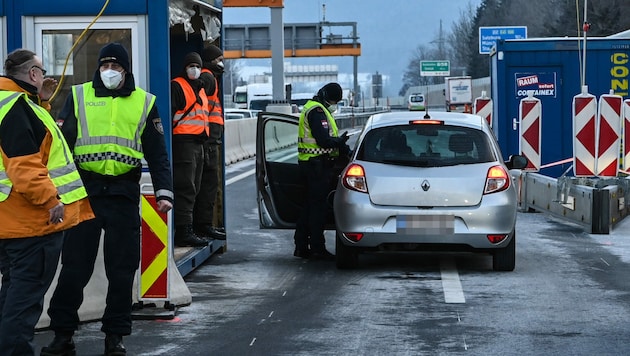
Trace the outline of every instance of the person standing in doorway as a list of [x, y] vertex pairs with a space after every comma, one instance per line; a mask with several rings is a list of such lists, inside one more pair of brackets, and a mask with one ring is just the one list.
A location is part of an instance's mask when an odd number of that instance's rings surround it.
[[40, 100], [47, 100], [54, 91], [54, 85], [43, 91], [46, 72], [39, 57], [32, 50], [18, 49], [8, 55], [4, 64], [4, 76], [0, 77], [0, 218], [2, 224], [0, 231], [0, 271], [2, 278], [0, 293], [0, 355], [35, 355], [33, 344], [34, 330], [42, 312], [45, 294], [52, 282], [56, 272], [63, 241], [63, 231], [94, 217], [87, 198], [87, 193], [73, 160], [71, 152], [59, 128]]
[[172, 208], [173, 198], [171, 173], [161, 120], [155, 102], [155, 96], [136, 86], [127, 51], [120, 43], [110, 43], [101, 48], [93, 81], [73, 86], [59, 117], [62, 123], [62, 131], [67, 140], [86, 187], [96, 218], [82, 223], [67, 231], [63, 247], [61, 272], [48, 311], [51, 320], [50, 327], [56, 333], [52, 342], [41, 350], [41, 356], [75, 355], [73, 336], [79, 325], [78, 310], [83, 301], [83, 291], [91, 277], [98, 252], [101, 235], [104, 230], [103, 250], [105, 270], [108, 281], [106, 301], [101, 330], [105, 333], [105, 355], [126, 355], [123, 337], [132, 334], [132, 297], [134, 276], [139, 265], [141, 220], [139, 213], [142, 158], [147, 162], [159, 212], [167, 212]]
[[175, 245], [181, 247], [189, 246], [198, 247], [208, 246], [208, 241], [195, 233], [193, 226], [193, 213], [202, 184], [202, 176], [206, 158], [205, 144], [209, 138], [209, 130], [208, 119], [209, 115], [208, 100], [203, 87], [203, 82], [200, 78], [202, 63], [201, 56], [195, 52], [190, 52], [184, 58], [183, 72], [171, 81], [171, 102], [173, 134], [172, 138], [173, 146], [173, 156], [175, 203], [174, 211], [175, 229]]
[[342, 99], [342, 87], [337, 83], [328, 83], [319, 90], [316, 96], [305, 104], [299, 118], [298, 135], [298, 161], [300, 178], [306, 188], [306, 197], [299, 217], [294, 235], [295, 250], [294, 257], [328, 260], [334, 259], [334, 255], [325, 249], [324, 231], [328, 206], [326, 201], [334, 174], [334, 164], [340, 155], [347, 155], [350, 149], [346, 143], [348, 139], [347, 132], [339, 137], [336, 122], [331, 112], [335, 111], [336, 104]]
[[224, 228], [215, 226], [215, 205], [220, 182], [219, 175], [222, 170], [222, 161], [220, 153], [224, 129], [224, 122], [222, 106], [220, 99], [220, 82], [224, 69], [223, 54], [220, 48], [211, 44], [202, 51], [203, 64], [200, 77], [203, 82], [208, 101], [209, 113], [209, 137], [204, 143], [205, 158], [200, 189], [195, 204], [193, 214], [194, 233], [209, 239], [226, 240], [226, 235]]

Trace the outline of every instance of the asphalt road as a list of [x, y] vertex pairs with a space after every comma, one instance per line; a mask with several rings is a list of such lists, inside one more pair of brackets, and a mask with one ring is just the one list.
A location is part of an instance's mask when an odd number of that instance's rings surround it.
[[[623, 221], [608, 235], [588, 235], [581, 227], [541, 213], [519, 213], [517, 225], [517, 263], [514, 272], [493, 272], [491, 257], [485, 255], [440, 253], [361, 255], [359, 269], [347, 271], [336, 270], [333, 262], [303, 260], [293, 257], [292, 230], [259, 230], [254, 177], [248, 174], [253, 168], [253, 162], [241, 162], [228, 166], [227, 209], [228, 251], [212, 257], [185, 279], [193, 297], [193, 304], [179, 308], [173, 320], [135, 320], [133, 334], [124, 340], [130, 355], [483, 355], [628, 355], [630, 345], [630, 221]], [[98, 321], [82, 325], [75, 339], [78, 355], [101, 355], [103, 350], [103, 338]], [[52, 339], [52, 331], [39, 331], [35, 337], [39, 348]], [[334, 252], [334, 233], [327, 232], [327, 246]]]

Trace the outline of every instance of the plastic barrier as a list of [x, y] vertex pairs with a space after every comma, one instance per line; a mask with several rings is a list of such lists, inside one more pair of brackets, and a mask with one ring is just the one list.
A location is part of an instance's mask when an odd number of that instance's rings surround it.
[[622, 96], [614, 95], [612, 89], [610, 94], [605, 94], [600, 96], [598, 104], [598, 115], [596, 174], [597, 176], [616, 177], [618, 173], [619, 167], [620, 140], [621, 120], [621, 113], [623, 100]]
[[622, 169], [626, 172], [630, 171], [630, 99], [627, 99], [624, 101], [623, 110], [624, 119], [623, 130], [624, 135], [623, 140], [623, 156]]
[[597, 104], [594, 95], [588, 93], [588, 86], [583, 86], [581, 94], [574, 96], [572, 105], [573, 129], [574, 138], [573, 141], [573, 150], [574, 154], [573, 167], [575, 177], [584, 176], [595, 176], [596, 138], [596, 122]]
[[521, 154], [528, 158], [528, 163], [524, 170], [533, 171], [539, 171], [541, 166], [541, 113], [542, 115], [541, 101], [533, 96], [531, 91], [526, 98], [521, 99], [519, 106], [520, 132], [520, 139], [519, 144]]
[[481, 96], [476, 98], [473, 105], [473, 113], [485, 118], [490, 126], [491, 128], [493, 123], [492, 121], [493, 101], [487, 96], [485, 91], [482, 91]]

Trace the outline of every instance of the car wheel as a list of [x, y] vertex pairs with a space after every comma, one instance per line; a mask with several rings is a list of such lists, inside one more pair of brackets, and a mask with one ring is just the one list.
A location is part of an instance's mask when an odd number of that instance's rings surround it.
[[513, 271], [515, 267], [516, 243], [516, 235], [514, 231], [512, 233], [512, 238], [508, 245], [504, 248], [499, 249], [493, 253], [493, 271]]
[[336, 267], [339, 269], [348, 269], [355, 268], [358, 264], [358, 252], [354, 248], [344, 245], [341, 239], [344, 237], [341, 237], [339, 231], [336, 234], [336, 253], [335, 251], [336, 259]]

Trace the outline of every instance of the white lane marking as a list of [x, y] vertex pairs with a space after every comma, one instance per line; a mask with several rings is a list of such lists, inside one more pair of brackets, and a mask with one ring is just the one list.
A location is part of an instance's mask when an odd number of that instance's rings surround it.
[[255, 170], [253, 168], [252, 170], [242, 173], [236, 176], [231, 178], [226, 181], [226, 186], [232, 184], [249, 176], [254, 174], [255, 172]]
[[445, 301], [445, 303], [465, 303], [465, 299], [458, 273], [452, 258], [445, 258], [440, 260], [441, 278]]
[[250, 343], [249, 346], [253, 346], [256, 340], [256, 337], [254, 337]]

